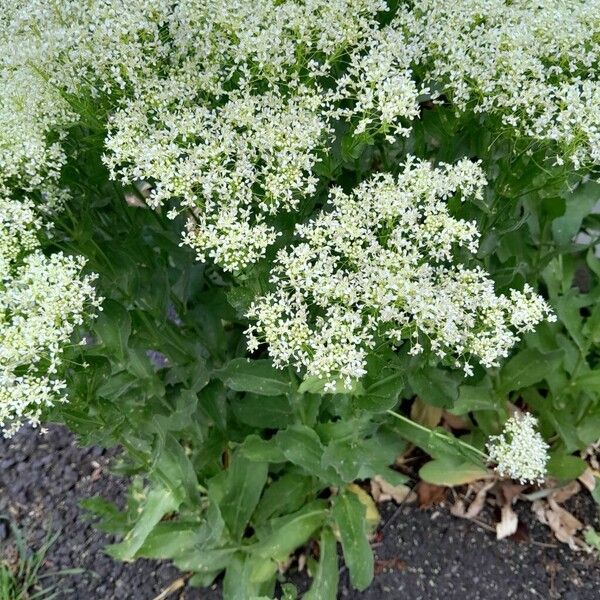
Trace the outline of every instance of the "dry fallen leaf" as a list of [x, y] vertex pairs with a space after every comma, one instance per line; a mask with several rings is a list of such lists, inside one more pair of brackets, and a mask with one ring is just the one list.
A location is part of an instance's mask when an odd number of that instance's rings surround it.
[[307, 559], [306, 555], [305, 553], [301, 553], [298, 557], [297, 566], [298, 571], [301, 572], [303, 571], [306, 565]]
[[380, 559], [375, 561], [374, 570], [375, 574], [377, 575], [387, 570], [392, 570], [396, 571], [403, 570], [408, 566], [402, 559], [396, 557], [391, 559]]
[[469, 506], [465, 514], [466, 518], [470, 519], [476, 517], [480, 513], [484, 506], [487, 494], [487, 492], [496, 484], [495, 480], [491, 480], [493, 481], [483, 482], [474, 499]]
[[559, 506], [551, 496], [548, 501], [549, 510], [546, 511], [546, 517], [549, 525], [555, 534], [558, 540], [569, 545], [573, 550], [577, 550], [583, 547], [583, 542], [574, 536], [583, 528], [583, 523], [565, 509]]
[[579, 477], [578, 479], [586, 488], [589, 492], [593, 492], [595, 488], [596, 484], [596, 477], [593, 470], [589, 466]]
[[581, 490], [581, 486], [578, 481], [574, 480], [568, 484], [553, 491], [550, 497], [556, 503], [563, 503]]
[[445, 410], [443, 412], [443, 422], [448, 425], [451, 429], [456, 430], [468, 430], [472, 429], [472, 426], [466, 418], [459, 416], [453, 414]]
[[528, 526], [523, 521], [519, 521], [518, 523], [516, 532], [510, 537], [511, 541], [519, 543], [529, 543], [530, 539]]
[[420, 481], [415, 488], [418, 498], [420, 508], [427, 508], [442, 503], [445, 499], [448, 488], [447, 487], [431, 484], [424, 481]]
[[98, 466], [93, 471], [90, 476], [90, 481], [94, 482], [98, 481], [101, 477], [103, 472], [102, 467]]
[[371, 480], [371, 494], [374, 500], [379, 503], [393, 500], [399, 504], [406, 502], [414, 502], [417, 497], [414, 491], [409, 487], [402, 484], [395, 486], [391, 484], [378, 475]]
[[425, 404], [418, 396], [412, 404], [410, 416], [413, 421], [430, 428], [435, 428], [439, 423], [442, 417], [443, 411], [441, 408], [432, 406]]
[[496, 480], [490, 481], [480, 481], [470, 485], [466, 495], [466, 498], [470, 496], [471, 492], [475, 492], [475, 496], [467, 508], [464, 500], [460, 499], [457, 500], [450, 510], [451, 514], [461, 518], [472, 519], [479, 515], [484, 506], [488, 491], [496, 484]]
[[454, 502], [450, 509], [450, 513], [454, 516], [461, 518], [466, 518], [466, 505], [463, 499], [459, 498]]
[[496, 525], [496, 535], [498, 540], [508, 537], [516, 533], [518, 526], [518, 517], [512, 508], [511, 503], [506, 503], [501, 508], [501, 520]]
[[348, 485], [347, 490], [350, 491], [356, 495], [361, 503], [365, 506], [366, 512], [366, 520], [372, 533], [375, 530], [380, 520], [380, 516], [372, 497], [359, 486], [355, 483]]
[[515, 483], [509, 480], [504, 480], [499, 483], [499, 485], [497, 489], [498, 493], [498, 499], [499, 505], [509, 504], [513, 504], [515, 500], [527, 486], [521, 484]]
[[571, 549], [578, 550], [585, 548], [585, 543], [575, 535], [583, 528], [583, 523], [565, 509], [558, 505], [554, 495], [558, 493], [556, 491], [553, 495], [549, 496], [547, 500], [541, 499], [534, 501], [532, 505], [532, 510], [540, 522], [549, 526], [552, 530], [556, 538], [563, 543], [568, 544]]

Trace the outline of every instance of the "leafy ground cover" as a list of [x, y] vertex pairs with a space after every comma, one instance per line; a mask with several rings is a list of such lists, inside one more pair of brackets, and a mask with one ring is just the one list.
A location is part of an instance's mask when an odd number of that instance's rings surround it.
[[[516, 508], [522, 524], [518, 536], [498, 541], [492, 528], [497, 517], [490, 507], [480, 518], [490, 529], [473, 522], [453, 517], [449, 510], [454, 498], [447, 490], [443, 505], [439, 493], [422, 499], [422, 507], [417, 503], [399, 505], [392, 501], [379, 505], [381, 516], [380, 532], [372, 542], [375, 553], [375, 578], [371, 588], [362, 594], [352, 589], [347, 572], [341, 567], [340, 598], [391, 599], [408, 594], [412, 598], [480, 598], [484, 600], [534, 598], [595, 600], [600, 583], [600, 565], [593, 555], [573, 551], [566, 545], [559, 543], [548, 528], [535, 519], [528, 504], [519, 503]], [[78, 503], [92, 495], [99, 494], [120, 504], [124, 501], [128, 481], [108, 474], [108, 464], [114, 454], [98, 448], [86, 449], [78, 447], [72, 436], [64, 428], [52, 427], [43, 439], [27, 428], [11, 440], [0, 442], [2, 460], [0, 510], [10, 513], [28, 533], [30, 545], [36, 547], [43, 542], [46, 532], [54, 527], [62, 528], [61, 537], [48, 551], [42, 568], [46, 571], [77, 566], [83, 570], [81, 574], [64, 578], [60, 589], [72, 589], [57, 597], [70, 600], [84, 597], [141, 600], [151, 600], [180, 580], [182, 574], [168, 564], [144, 559], [125, 564], [112, 560], [103, 553], [104, 546], [113, 541], [113, 536], [99, 532], [92, 527], [89, 517]], [[567, 502], [567, 508], [586, 524], [598, 526], [595, 504], [588, 494], [580, 493]], [[168, 600], [219, 600], [223, 596], [218, 584], [209, 590], [199, 590], [185, 586], [173, 591]], [[305, 572], [297, 573], [298, 564], [294, 562], [288, 575], [301, 592], [311, 583]], [[2, 544], [11, 543], [8, 536]]]

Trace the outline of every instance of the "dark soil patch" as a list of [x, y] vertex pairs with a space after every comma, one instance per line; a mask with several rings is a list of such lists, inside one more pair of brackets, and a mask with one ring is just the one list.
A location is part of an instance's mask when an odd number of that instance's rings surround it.
[[[376, 548], [376, 577], [370, 589], [360, 594], [351, 589], [343, 566], [339, 597], [348, 599], [391, 600], [408, 598], [412, 600], [479, 600], [531, 599], [597, 600], [600, 596], [600, 563], [590, 555], [573, 553], [565, 546], [558, 544], [548, 529], [531, 519], [528, 504], [519, 507], [527, 532], [520, 543], [510, 539], [498, 542], [490, 532], [473, 523], [452, 517], [444, 506], [422, 511], [414, 506], [401, 507], [389, 504], [381, 506], [382, 520], [385, 525]], [[80, 500], [98, 494], [121, 504], [127, 484], [126, 480], [109, 475], [107, 466], [112, 454], [97, 448], [80, 449], [67, 431], [54, 425], [45, 436], [26, 429], [10, 440], [0, 440], [0, 514], [10, 514], [27, 534], [31, 545], [37, 548], [48, 531], [62, 530], [61, 536], [48, 553], [48, 570], [77, 567], [86, 568], [86, 574], [68, 578], [67, 585], [74, 591], [62, 594], [61, 599], [110, 600], [152, 600], [181, 575], [175, 568], [158, 561], [140, 560], [127, 564], [117, 562], [103, 554], [102, 548], [114, 539], [95, 530], [78, 504]], [[590, 496], [582, 494], [571, 500], [568, 508], [586, 523], [595, 524], [597, 516], [596, 508]], [[187, 588], [170, 596], [170, 600], [218, 600], [221, 596], [217, 589], [207, 591]], [[309, 582], [303, 574], [293, 573], [288, 573], [302, 592]]]
[[[0, 439], [0, 514], [9, 514], [28, 539], [31, 548], [38, 549], [49, 532], [61, 531], [60, 536], [47, 553], [47, 571], [76, 567], [86, 569], [85, 574], [65, 578], [64, 585], [73, 591], [60, 594], [60, 600], [151, 600], [182, 574], [169, 564], [157, 561], [141, 560], [125, 564], [116, 561], [102, 553], [104, 546], [115, 541], [114, 537], [95, 530], [79, 502], [94, 495], [100, 495], [122, 506], [128, 480], [111, 476], [108, 472], [108, 463], [115, 453], [97, 448], [81, 448], [77, 446], [72, 435], [62, 427], [50, 426], [44, 435], [26, 427], [10, 440]], [[209, 599], [209, 595], [192, 589], [186, 592], [186, 600]]]

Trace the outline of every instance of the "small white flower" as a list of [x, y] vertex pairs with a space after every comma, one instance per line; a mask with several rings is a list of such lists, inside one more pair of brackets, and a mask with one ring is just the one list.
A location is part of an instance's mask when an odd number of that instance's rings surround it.
[[276, 366], [292, 365], [308, 374], [330, 381], [338, 378], [356, 380], [364, 375], [367, 355], [378, 339], [388, 339], [394, 346], [411, 339], [410, 355], [424, 351], [418, 338], [428, 339], [436, 356], [456, 358], [456, 365], [468, 374], [473, 373], [468, 358], [474, 357], [487, 367], [496, 366], [518, 339], [519, 332], [528, 330], [551, 314], [549, 305], [529, 287], [508, 297], [495, 293], [493, 282], [481, 268], [468, 269], [451, 263], [456, 248], [477, 249], [478, 232], [474, 223], [453, 218], [448, 211], [446, 200], [460, 192], [462, 198], [480, 197], [485, 180], [480, 166], [467, 160], [434, 168], [430, 163], [409, 157], [397, 179], [388, 174], [375, 174], [348, 194], [338, 188], [331, 190], [328, 206], [307, 223], [296, 227], [301, 243], [281, 250], [277, 256], [271, 278], [275, 291], [256, 300], [247, 315], [254, 321], [248, 341], [255, 346], [256, 338], [267, 343]]
[[81, 257], [72, 257], [57, 253], [48, 257], [40, 250], [36, 236], [42, 225], [32, 203], [26, 200], [20, 201], [0, 197], [0, 432], [9, 437], [26, 421], [38, 425], [43, 409], [64, 400], [65, 383], [60, 376], [64, 347], [72, 343], [72, 336], [76, 327], [82, 323], [85, 316], [99, 305], [100, 299], [96, 297], [93, 285], [94, 275], [80, 275], [85, 262]]
[[540, 434], [536, 429], [537, 419], [528, 413], [523, 414], [519, 413], [508, 419], [501, 434], [488, 438], [487, 449], [491, 460], [497, 464], [495, 469], [502, 476], [517, 480], [524, 484], [529, 483], [541, 483], [544, 479], [546, 472], [546, 467], [549, 457], [548, 453], [549, 447]]

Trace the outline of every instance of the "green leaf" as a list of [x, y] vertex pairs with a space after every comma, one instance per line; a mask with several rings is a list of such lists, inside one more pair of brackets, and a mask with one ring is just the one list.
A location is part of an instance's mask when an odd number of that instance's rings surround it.
[[595, 477], [595, 486], [591, 494], [596, 503], [600, 508], [600, 477], [596, 476]]
[[303, 600], [336, 600], [337, 595], [339, 575], [338, 568], [337, 541], [333, 533], [329, 528], [324, 528], [321, 534], [319, 545], [319, 552], [320, 556], [317, 570], [314, 577], [313, 582], [308, 592], [303, 596]]
[[552, 222], [552, 230], [555, 240], [561, 247], [569, 244], [574, 236], [579, 232], [584, 218], [591, 213], [600, 198], [600, 186], [597, 182], [590, 180], [576, 188], [573, 193], [569, 194], [565, 199], [566, 201], [565, 214]]
[[332, 468], [323, 468], [322, 463], [324, 448], [316, 432], [312, 429], [302, 425], [297, 424], [289, 427], [285, 430], [279, 432], [276, 437], [277, 444], [283, 453], [286, 459], [306, 470], [309, 474], [320, 478], [327, 483], [342, 483]]
[[233, 457], [227, 473], [227, 478], [224, 495], [220, 503], [221, 514], [234, 540], [241, 540], [250, 518], [254, 512], [267, 479], [268, 464], [251, 461], [239, 450]]
[[227, 426], [227, 401], [223, 384], [217, 381], [212, 381], [198, 393], [198, 406], [202, 414], [209, 418], [221, 431], [225, 431]]
[[577, 385], [581, 390], [586, 390], [591, 392], [596, 393], [600, 392], [600, 369], [595, 369], [583, 373], [577, 376], [577, 378], [573, 381], [573, 385]]
[[345, 562], [348, 568], [352, 585], [359, 590], [365, 590], [371, 583], [374, 573], [374, 558], [368, 539], [368, 526], [366, 518], [366, 508], [354, 493], [346, 491], [335, 499], [332, 508], [332, 516], [338, 526]]
[[454, 405], [449, 409], [452, 414], [459, 415], [463, 415], [473, 411], [486, 410], [493, 410], [497, 411], [502, 409], [493, 389], [490, 378], [486, 377], [482, 382], [475, 386], [465, 385], [460, 386], [458, 398]]
[[458, 396], [458, 382], [455, 376], [444, 370], [430, 367], [426, 369], [410, 372], [408, 378], [409, 383], [415, 394], [419, 396], [425, 403], [439, 407], [447, 407], [452, 406]]
[[231, 403], [232, 409], [237, 419], [243, 423], [260, 429], [271, 428], [277, 429], [284, 428], [293, 421], [293, 415], [289, 400], [286, 396], [259, 396], [251, 394], [247, 394], [243, 397], [233, 399]]
[[98, 335], [109, 356], [114, 355], [123, 361], [127, 352], [128, 341], [131, 333], [131, 318], [127, 310], [121, 305], [113, 300], [109, 299], [104, 301], [102, 309], [93, 325], [94, 332]]
[[200, 496], [198, 490], [198, 482], [196, 473], [191, 461], [185, 450], [179, 442], [171, 433], [164, 435], [164, 443], [161, 447], [160, 455], [157, 465], [161, 472], [161, 482], [167, 487], [171, 488], [172, 493], [181, 501], [185, 500], [192, 505], [197, 505], [200, 501]]
[[315, 502], [307, 505], [300, 510], [293, 514], [271, 520], [268, 524], [269, 533], [265, 535], [259, 535], [260, 541], [248, 549], [253, 554], [270, 558], [278, 562], [286, 560], [291, 553], [308, 541], [311, 537], [323, 524], [328, 513], [321, 502]]
[[412, 443], [418, 446], [434, 458], [443, 457], [449, 454], [460, 457], [462, 456], [461, 450], [457, 448], [456, 443], [450, 434], [445, 430], [424, 430], [399, 419], [394, 419], [392, 427], [403, 438]]
[[349, 439], [334, 440], [326, 447], [322, 460], [322, 466], [331, 466], [337, 471], [344, 482], [349, 483], [357, 479], [367, 479], [383, 472], [401, 453], [405, 443], [396, 436], [389, 436], [377, 435], [370, 438], [356, 441]]
[[342, 394], [359, 395], [363, 393], [363, 387], [360, 381], [356, 380], [353, 381], [350, 387], [349, 387], [340, 379], [333, 382], [333, 386], [328, 386], [328, 380], [322, 379], [315, 376], [307, 376], [302, 382], [298, 388], [298, 393], [324, 394], [326, 393], [333, 394]]
[[264, 440], [257, 435], [253, 434], [246, 438], [240, 448], [240, 450], [248, 460], [259, 462], [276, 463], [285, 462], [286, 458], [283, 452], [277, 444], [275, 439]]
[[127, 371], [122, 371], [110, 377], [98, 388], [97, 393], [100, 397], [106, 398], [110, 400], [117, 400], [123, 396], [139, 384], [139, 381], [137, 377]]
[[592, 528], [588, 527], [584, 532], [584, 538], [587, 544], [595, 548], [600, 553], [600, 534]]
[[568, 480], [575, 479], [583, 473], [587, 467], [587, 464], [581, 458], [558, 451], [559, 452], [552, 452], [547, 465], [547, 471], [549, 475], [562, 480]]
[[586, 304], [581, 297], [577, 297], [574, 292], [569, 293], [553, 299], [553, 307], [558, 317], [565, 327], [573, 340], [577, 345], [582, 353], [587, 353], [589, 342], [585, 337], [583, 333], [583, 318], [580, 313], [580, 308]]
[[[281, 586], [282, 588], [282, 593], [281, 600], [297, 600], [298, 592], [296, 586], [290, 583], [286, 583]], [[265, 600], [270, 600], [269, 598]]]
[[273, 572], [271, 578], [266, 581], [261, 580], [257, 581], [253, 576], [253, 572], [261, 567], [258, 561], [249, 556], [245, 556], [241, 552], [231, 557], [228, 565], [223, 582], [223, 597], [229, 600], [251, 600], [265, 596], [268, 598], [272, 597], [273, 585], [275, 578], [276, 564], [269, 560], [262, 559], [261, 563], [266, 563], [268, 568], [272, 566]]
[[451, 486], [461, 485], [491, 476], [485, 468], [483, 464], [478, 464], [460, 459], [459, 457], [445, 457], [430, 461], [421, 467], [419, 471], [419, 476], [425, 481], [436, 485]]
[[291, 386], [287, 374], [274, 368], [270, 360], [251, 360], [243, 358], [235, 358], [224, 367], [213, 374], [232, 390], [243, 392], [250, 392], [264, 396], [277, 396], [284, 395], [291, 391]]
[[600, 414], [594, 414], [585, 417], [577, 428], [577, 435], [586, 446], [593, 443], [600, 439]]
[[372, 377], [370, 373], [365, 377], [365, 382], [375, 380], [366, 389], [364, 394], [357, 396], [354, 401], [356, 407], [371, 413], [384, 412], [394, 407], [398, 403], [398, 398], [404, 387], [404, 379], [401, 372], [384, 367], [377, 372], [375, 377]]
[[198, 531], [199, 523], [194, 521], [185, 522], [179, 521], [159, 522], [149, 534], [140, 548], [136, 553], [136, 557], [140, 557], [158, 559], [172, 559], [179, 556], [192, 548], [199, 540]]
[[134, 557], [154, 528], [164, 515], [177, 509], [179, 505], [179, 503], [170, 490], [167, 490], [161, 487], [154, 487], [149, 492], [138, 519], [132, 530], [126, 535], [122, 542], [107, 547], [106, 552], [111, 556], [120, 560], [126, 560], [134, 558]]
[[561, 351], [543, 354], [534, 349], [529, 348], [525, 348], [508, 361], [501, 370], [500, 375], [500, 388], [503, 393], [507, 393], [514, 390], [519, 390], [530, 386], [543, 380], [546, 374], [557, 367], [561, 363], [562, 353]]
[[295, 470], [284, 474], [272, 484], [267, 487], [258, 505], [253, 517], [253, 521], [258, 524], [261, 524], [271, 517], [293, 512], [299, 509], [304, 503], [314, 488], [311, 478], [303, 475]]
[[207, 548], [202, 544], [197, 545], [184, 551], [174, 557], [172, 562], [181, 570], [191, 570], [197, 572], [212, 573], [226, 568], [239, 548], [236, 546], [229, 547]]
[[90, 512], [92, 516], [100, 519], [100, 522], [95, 524], [95, 527], [101, 531], [108, 533], [123, 533], [127, 528], [127, 515], [119, 510], [115, 504], [99, 496], [95, 496], [81, 501], [80, 504], [85, 510]]

